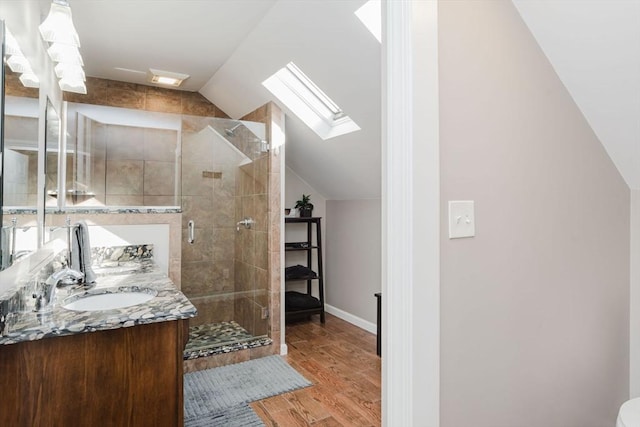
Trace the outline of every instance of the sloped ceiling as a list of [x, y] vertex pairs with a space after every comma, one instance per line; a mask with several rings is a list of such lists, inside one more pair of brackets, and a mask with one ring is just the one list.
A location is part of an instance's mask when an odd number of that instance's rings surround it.
[[[162, 1], [140, 0], [70, 0], [75, 25], [81, 40], [81, 50], [85, 64], [85, 72], [91, 76], [142, 84], [146, 84], [146, 74], [149, 68], [187, 74], [192, 76], [184, 82], [181, 90], [198, 91], [222, 65], [273, 5], [276, 0], [202, 0]], [[43, 9], [48, 12], [50, 0], [43, 0]]]
[[[146, 70], [153, 68], [192, 75], [180, 89], [200, 92], [232, 117], [238, 118], [269, 101], [285, 107], [261, 85], [264, 80], [292, 60], [361, 127], [360, 131], [324, 141], [286, 109], [286, 164], [327, 199], [358, 199], [379, 197], [381, 173], [380, 154], [380, 67], [381, 46], [353, 13], [367, 0], [110, 0], [69, 0], [75, 24], [80, 37], [86, 73], [90, 76], [142, 84], [146, 84]], [[43, 17], [47, 14], [51, 0], [22, 0], [2, 3], [11, 9], [22, 2], [37, 3]], [[38, 34], [30, 29], [30, 37]]]
[[[381, 173], [380, 154], [381, 145], [380, 122], [381, 114], [380, 63], [381, 45], [353, 14], [365, 1], [281, 0], [275, 4], [200, 92], [233, 117], [240, 117], [268, 101], [274, 101], [286, 111], [286, 164], [327, 199], [359, 199], [379, 197]], [[324, 141], [292, 114], [267, 90], [262, 86], [262, 82], [290, 61], [294, 62], [360, 126], [362, 130]]]
[[523, 19], [530, 29], [566, 87], [631, 189], [640, 189], [640, 0], [513, 0]]
[[[279, 103], [260, 83], [292, 59], [360, 125], [361, 131], [323, 141], [293, 115], [287, 112], [287, 165], [328, 199], [355, 199], [380, 197], [380, 45], [353, 14], [366, 0], [183, 0], [179, 1], [125, 0], [70, 0], [88, 75], [143, 84], [145, 71], [150, 67], [191, 74], [184, 90], [198, 90], [233, 117], [239, 117], [268, 101]], [[640, 0], [513, 0], [521, 15], [630, 187], [640, 190]], [[19, 20], [20, 11], [25, 3], [37, 4], [45, 17], [50, 0], [18, 0], [0, 2], [0, 12], [16, 16], [18, 40], [33, 36], [37, 31]]]

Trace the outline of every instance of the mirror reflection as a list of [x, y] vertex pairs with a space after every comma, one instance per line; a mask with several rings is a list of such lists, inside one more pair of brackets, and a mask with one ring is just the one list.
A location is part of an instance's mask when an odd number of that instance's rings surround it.
[[57, 206], [58, 190], [58, 156], [60, 145], [60, 118], [51, 101], [47, 99], [47, 105], [45, 121], [45, 178], [45, 206], [49, 207], [53, 207]]
[[85, 104], [67, 103], [67, 143], [66, 206], [180, 206], [180, 119], [178, 115]]
[[5, 169], [3, 179], [3, 201], [5, 207], [18, 208], [36, 208], [37, 186], [38, 140], [38, 99], [22, 97], [6, 96], [5, 100], [4, 135], [4, 143]]
[[18, 75], [14, 73], [5, 65], [5, 78], [3, 88], [5, 92], [5, 104], [3, 133], [4, 139], [3, 155], [4, 159], [2, 191], [2, 230], [0, 242], [0, 270], [4, 269], [28, 254], [37, 249], [37, 226], [36, 209], [37, 205], [38, 147], [38, 102], [39, 93], [38, 89], [23, 87]]

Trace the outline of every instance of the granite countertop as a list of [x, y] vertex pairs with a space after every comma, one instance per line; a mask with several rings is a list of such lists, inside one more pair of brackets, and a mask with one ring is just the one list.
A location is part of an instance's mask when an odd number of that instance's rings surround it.
[[74, 311], [63, 308], [61, 304], [64, 299], [83, 290], [67, 290], [63, 288], [58, 289], [53, 309], [50, 313], [40, 314], [30, 310], [10, 314], [7, 318], [5, 326], [0, 335], [0, 345], [4, 345], [53, 337], [120, 328], [124, 327], [196, 317], [197, 310], [184, 295], [150, 258], [115, 262], [103, 261], [93, 268], [98, 277], [94, 289], [125, 286], [150, 288], [157, 292], [157, 296], [147, 302], [138, 305], [117, 309], [98, 311]]

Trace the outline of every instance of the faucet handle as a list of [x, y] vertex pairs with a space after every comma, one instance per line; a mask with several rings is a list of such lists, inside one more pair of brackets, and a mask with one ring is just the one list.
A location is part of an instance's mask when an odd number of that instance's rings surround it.
[[84, 273], [78, 271], [70, 268], [63, 268], [63, 269], [53, 274], [47, 279], [46, 283], [55, 287], [64, 287], [73, 285], [77, 285], [83, 281], [85, 276]]
[[52, 309], [52, 305], [55, 295], [55, 287], [45, 282], [37, 282], [35, 291], [32, 295], [32, 298], [35, 299], [35, 306], [34, 311], [39, 312], [47, 312]]

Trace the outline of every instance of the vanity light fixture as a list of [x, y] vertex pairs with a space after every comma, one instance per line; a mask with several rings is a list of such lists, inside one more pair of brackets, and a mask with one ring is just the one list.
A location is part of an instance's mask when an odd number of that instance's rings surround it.
[[9, 29], [5, 27], [5, 55], [9, 56], [14, 55], [18, 55], [23, 56], [22, 52], [17, 41], [13, 35], [9, 30]]
[[149, 72], [147, 74], [147, 80], [152, 83], [166, 86], [179, 87], [183, 81], [190, 77], [189, 75], [185, 74], [166, 71], [154, 69], [149, 69]]
[[58, 43], [80, 47], [79, 37], [73, 23], [71, 10], [66, 0], [53, 0], [48, 16], [39, 27], [43, 40], [50, 43]]
[[81, 66], [77, 64], [73, 64], [61, 62], [55, 66], [55, 73], [58, 78], [64, 78], [62, 77], [72, 78], [84, 81], [86, 81], [86, 77], [84, 72]]
[[23, 86], [31, 88], [39, 88], [39, 80], [37, 76], [32, 72], [30, 73], [24, 73], [20, 75], [19, 79], [23, 85]]
[[13, 72], [20, 74], [19, 78], [24, 87], [39, 88], [39, 80], [33, 71], [29, 62], [23, 54], [17, 41], [7, 27], [5, 25], [5, 53], [8, 57], [6, 63]]
[[29, 61], [23, 56], [13, 55], [8, 58], [6, 62], [10, 69], [15, 73], [33, 73]]
[[86, 94], [85, 74], [82, 68], [83, 64], [82, 58], [78, 49], [80, 45], [79, 37], [72, 20], [71, 8], [66, 0], [53, 0], [48, 15], [39, 27], [43, 40], [50, 44], [47, 51], [52, 61], [57, 62], [55, 69], [56, 76], [60, 79], [58, 83], [62, 91]]
[[47, 50], [49, 57], [55, 62], [62, 62], [75, 64], [84, 65], [82, 58], [79, 51], [77, 47], [70, 45], [65, 45], [58, 43], [53, 43]]

